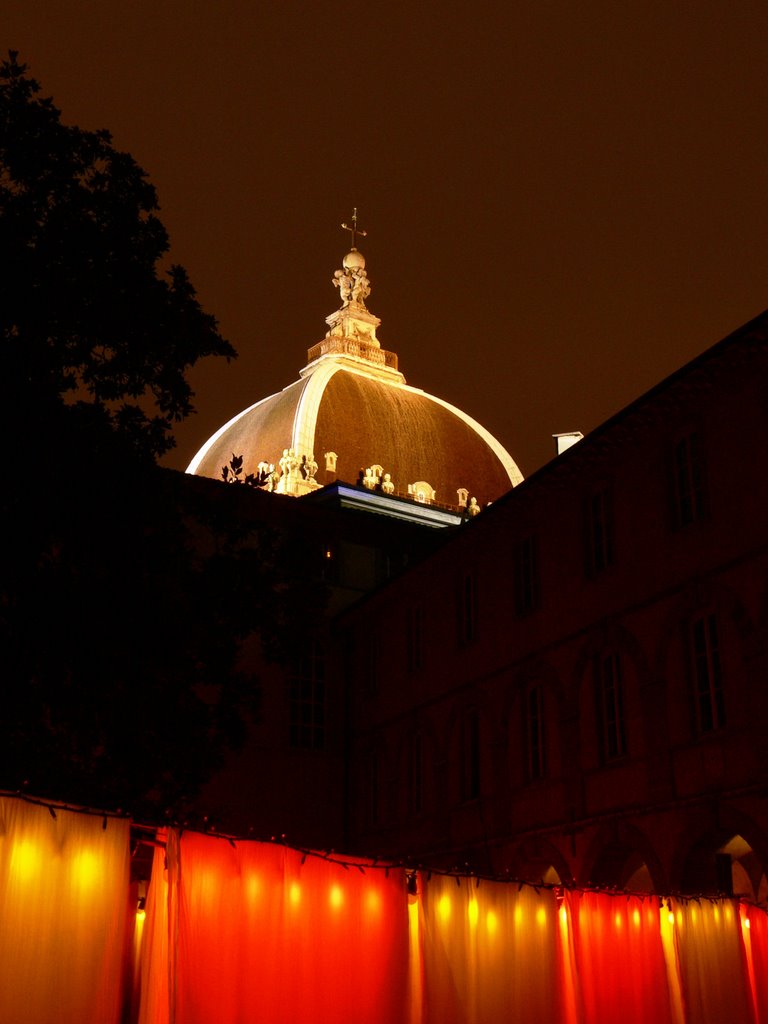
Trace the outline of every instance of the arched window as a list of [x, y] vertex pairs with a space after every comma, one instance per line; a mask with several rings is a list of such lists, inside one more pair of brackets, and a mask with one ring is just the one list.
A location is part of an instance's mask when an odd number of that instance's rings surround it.
[[599, 655], [595, 658], [594, 673], [597, 729], [601, 755], [603, 763], [623, 757], [627, 752], [624, 689], [620, 656], [616, 651]]
[[526, 773], [528, 781], [535, 781], [545, 778], [547, 769], [546, 758], [545, 705], [543, 685], [534, 685], [529, 688], [525, 696], [524, 722], [525, 727]]
[[419, 731], [410, 734], [407, 753], [407, 787], [408, 811], [410, 816], [418, 816], [423, 813], [424, 805], [424, 745], [423, 734]]
[[692, 682], [696, 728], [699, 733], [710, 732], [725, 726], [725, 710], [719, 639], [716, 615], [710, 611], [692, 619], [689, 624], [688, 633], [688, 642], [691, 678]]
[[325, 654], [322, 642], [316, 638], [307, 642], [303, 650], [295, 659], [289, 678], [289, 733], [291, 746], [309, 749], [322, 749], [325, 744], [326, 709], [325, 668]]
[[479, 713], [476, 708], [465, 709], [461, 722], [461, 798], [465, 801], [476, 799], [480, 794], [480, 724]]

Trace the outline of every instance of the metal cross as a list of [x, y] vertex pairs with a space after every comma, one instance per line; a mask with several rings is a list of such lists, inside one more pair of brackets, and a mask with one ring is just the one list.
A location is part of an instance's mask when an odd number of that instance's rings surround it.
[[352, 250], [356, 250], [356, 235], [359, 235], [363, 237], [367, 237], [367, 231], [358, 228], [357, 223], [357, 208], [354, 208], [352, 217], [351, 226], [345, 222], [341, 225], [344, 230], [350, 231], [351, 235], [351, 246]]

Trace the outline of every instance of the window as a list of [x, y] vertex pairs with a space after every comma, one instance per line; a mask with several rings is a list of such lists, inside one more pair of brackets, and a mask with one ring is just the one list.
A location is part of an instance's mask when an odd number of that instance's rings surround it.
[[674, 483], [674, 521], [676, 528], [681, 528], [704, 519], [706, 515], [706, 501], [703, 447], [699, 433], [692, 432], [680, 439], [675, 446], [674, 451], [673, 477]]
[[466, 801], [476, 799], [480, 793], [480, 724], [478, 710], [473, 708], [464, 712], [461, 724], [461, 798]]
[[408, 747], [407, 781], [408, 811], [411, 816], [419, 816], [423, 810], [424, 760], [424, 753], [423, 736], [419, 731], [411, 735]]
[[289, 679], [289, 726], [291, 746], [306, 749], [321, 749], [325, 742], [325, 660], [323, 647], [320, 641], [314, 639], [307, 642], [305, 651], [296, 658]]
[[546, 774], [545, 732], [544, 713], [544, 694], [542, 686], [537, 685], [530, 688], [527, 692], [525, 702], [525, 745], [527, 761], [526, 768], [528, 781], [542, 780]]
[[419, 604], [410, 608], [407, 615], [406, 630], [406, 645], [407, 667], [409, 672], [415, 672], [423, 668], [423, 605]]
[[364, 692], [370, 695], [374, 695], [378, 688], [379, 636], [378, 631], [373, 631], [365, 638], [362, 654], [363, 682]]
[[690, 625], [689, 644], [696, 716], [696, 725], [699, 732], [710, 732], [722, 727], [725, 723], [725, 711], [718, 634], [716, 617], [712, 612], [692, 620]]
[[614, 760], [622, 757], [627, 753], [626, 745], [624, 695], [620, 657], [616, 652], [596, 658], [595, 674], [598, 734], [603, 762]]
[[529, 614], [539, 606], [538, 546], [536, 537], [530, 536], [521, 541], [516, 545], [514, 555], [514, 590], [515, 610], [518, 616]]
[[587, 546], [587, 567], [589, 575], [598, 575], [614, 563], [613, 512], [610, 488], [602, 488], [591, 495], [587, 502], [586, 516]]
[[477, 637], [477, 623], [476, 590], [475, 577], [471, 574], [465, 574], [459, 581], [457, 600], [458, 624], [458, 642], [462, 646], [472, 643]]
[[372, 751], [367, 760], [367, 770], [365, 774], [366, 789], [364, 806], [365, 822], [368, 827], [378, 825], [380, 818], [380, 766], [378, 752]]

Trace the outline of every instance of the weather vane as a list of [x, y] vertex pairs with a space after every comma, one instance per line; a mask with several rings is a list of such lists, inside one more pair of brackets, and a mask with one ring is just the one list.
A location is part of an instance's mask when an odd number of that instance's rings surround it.
[[344, 222], [341, 225], [343, 229], [349, 231], [351, 234], [351, 246], [352, 250], [356, 250], [356, 235], [359, 235], [363, 237], [367, 237], [367, 231], [358, 228], [357, 223], [357, 208], [353, 208], [353, 213], [351, 222], [351, 226]]

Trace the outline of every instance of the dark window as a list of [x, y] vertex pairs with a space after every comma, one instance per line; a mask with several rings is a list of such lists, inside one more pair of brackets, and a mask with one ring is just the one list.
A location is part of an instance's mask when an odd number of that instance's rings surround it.
[[421, 732], [415, 732], [410, 738], [408, 749], [408, 808], [410, 815], [419, 816], [423, 810], [424, 757], [423, 738]]
[[535, 610], [539, 605], [538, 547], [536, 537], [530, 536], [521, 541], [516, 545], [514, 555], [514, 588], [515, 610], [518, 615], [525, 615]]
[[604, 571], [614, 563], [614, 540], [612, 499], [610, 489], [604, 488], [593, 493], [588, 499], [586, 513], [588, 571], [590, 575], [596, 575]]
[[421, 669], [423, 665], [423, 607], [420, 603], [409, 609], [407, 616], [406, 630], [407, 666], [409, 672], [415, 672]]
[[366, 825], [371, 826], [378, 824], [380, 817], [380, 767], [378, 754], [374, 751], [369, 756], [367, 762], [366, 794], [365, 805]]
[[460, 645], [466, 645], [472, 642], [477, 638], [476, 589], [475, 577], [471, 574], [465, 574], [459, 581], [457, 600], [458, 624], [458, 640]]
[[372, 631], [365, 640], [362, 653], [363, 683], [364, 689], [367, 694], [372, 695], [376, 693], [378, 688], [379, 642], [378, 632]]
[[296, 657], [289, 680], [289, 708], [290, 740], [291, 746], [309, 749], [321, 749], [325, 742], [325, 663], [324, 652], [321, 642], [317, 640], [312, 640], [307, 643], [305, 652]]
[[598, 731], [603, 761], [614, 760], [626, 755], [625, 713], [624, 708], [624, 694], [620, 659], [617, 652], [598, 657], [595, 666]]
[[527, 776], [530, 781], [544, 779], [546, 772], [545, 731], [544, 710], [544, 696], [543, 687], [539, 685], [530, 688], [526, 694], [525, 716], [526, 730], [525, 734], [527, 759]]
[[479, 715], [477, 709], [469, 709], [463, 715], [461, 727], [461, 796], [463, 800], [471, 800], [477, 798], [480, 793], [480, 728]]
[[674, 518], [676, 527], [681, 528], [704, 519], [706, 515], [706, 497], [703, 447], [699, 433], [693, 432], [680, 439], [674, 447]]
[[718, 632], [715, 614], [706, 614], [692, 621], [690, 627], [690, 652], [696, 713], [696, 722], [699, 732], [709, 732], [722, 727], [725, 723], [725, 714]]

